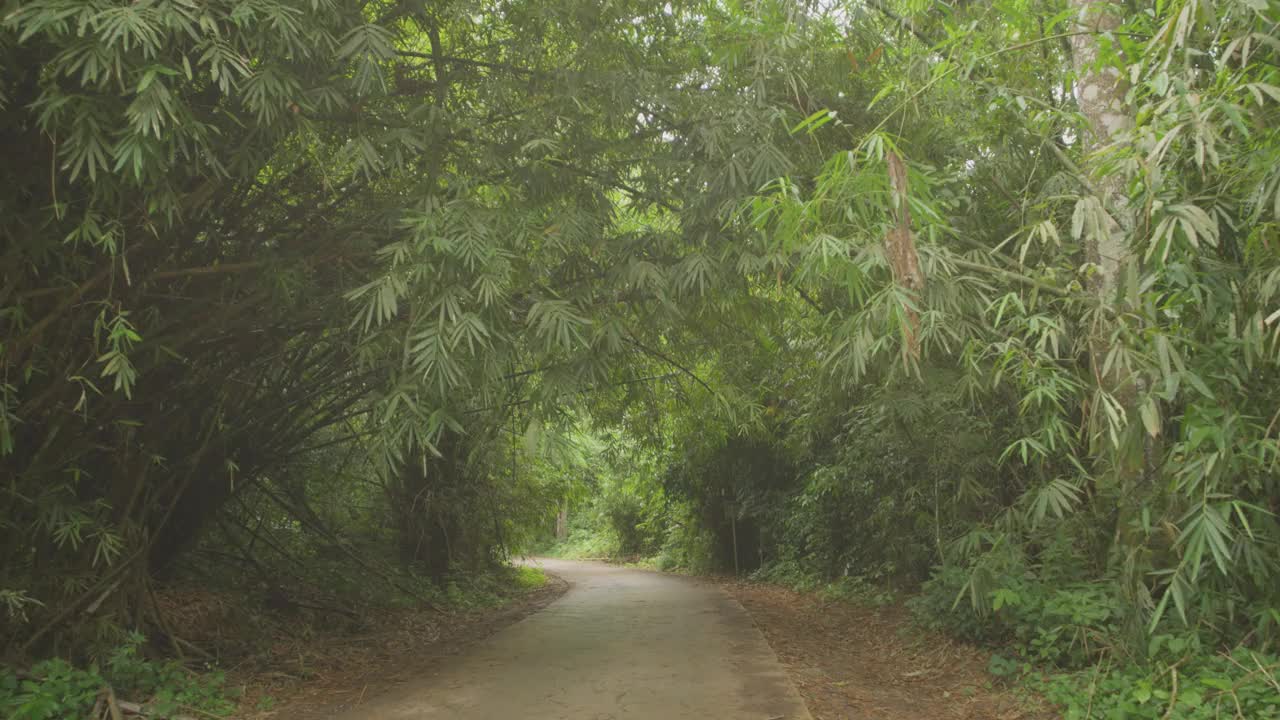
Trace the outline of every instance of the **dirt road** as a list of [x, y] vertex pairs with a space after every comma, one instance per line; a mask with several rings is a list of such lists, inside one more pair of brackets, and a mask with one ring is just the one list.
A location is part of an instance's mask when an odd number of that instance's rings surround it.
[[810, 716], [775, 655], [740, 605], [715, 586], [685, 578], [594, 563], [539, 559], [534, 563], [570, 582], [570, 591], [545, 609], [479, 643], [428, 676], [370, 700], [340, 717], [344, 720], [793, 720], [809, 720]]

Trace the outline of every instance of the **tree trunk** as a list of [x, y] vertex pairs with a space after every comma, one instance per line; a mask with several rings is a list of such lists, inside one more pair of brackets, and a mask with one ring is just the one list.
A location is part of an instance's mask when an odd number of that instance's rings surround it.
[[[1100, 227], [1084, 234], [1086, 256], [1093, 269], [1088, 286], [1100, 305], [1089, 338], [1090, 366], [1099, 390], [1091, 409], [1095, 423], [1102, 419], [1104, 392], [1112, 397], [1126, 416], [1126, 430], [1120, 435], [1119, 447], [1112, 448], [1110, 464], [1097, 463], [1100, 478], [1107, 478], [1110, 492], [1104, 502], [1115, 502], [1115, 526], [1108, 561], [1125, 576], [1133, 608], [1150, 602], [1138, 557], [1143, 545], [1138, 519], [1146, 493], [1143, 486], [1147, 468], [1157, 461], [1151, 441], [1138, 422], [1139, 378], [1119, 361], [1105, 369], [1127, 302], [1124, 290], [1127, 275], [1136, 270], [1137, 259], [1131, 250], [1130, 234], [1133, 230], [1135, 214], [1128, 201], [1125, 176], [1119, 172], [1098, 172], [1096, 158], [1125, 139], [1135, 122], [1124, 100], [1129, 86], [1118, 68], [1100, 63], [1102, 34], [1116, 31], [1122, 23], [1121, 8], [1103, 0], [1069, 0], [1077, 15], [1078, 29], [1089, 32], [1071, 37], [1072, 60], [1077, 77], [1075, 92], [1077, 104], [1089, 127], [1080, 142], [1090, 163], [1085, 167], [1102, 210]], [[1106, 456], [1100, 439], [1097, 449], [1099, 459]]]
[[[1127, 85], [1117, 68], [1099, 66], [1101, 51], [1098, 33], [1112, 32], [1119, 27], [1121, 18], [1116, 7], [1103, 0], [1070, 0], [1076, 10], [1079, 29], [1090, 32], [1072, 36], [1071, 43], [1073, 64], [1077, 77], [1075, 95], [1080, 112], [1088, 122], [1090, 133], [1080, 141], [1087, 155], [1093, 155], [1110, 145], [1133, 126], [1133, 119], [1124, 103]], [[1096, 267], [1092, 278], [1092, 289], [1105, 306], [1115, 306], [1122, 276], [1131, 259], [1126, 234], [1132, 227], [1132, 209], [1128, 207], [1123, 175], [1115, 174], [1095, 175], [1095, 189], [1106, 212], [1105, 230], [1085, 238], [1088, 261]]]
[[567, 500], [562, 500], [559, 510], [556, 517], [555, 536], [557, 541], [563, 541], [567, 539], [568, 529], [568, 505]]
[[[886, 157], [889, 177], [896, 204], [894, 227], [887, 233], [884, 243], [889, 262], [895, 282], [907, 290], [911, 303], [918, 307], [925, 283], [913, 237], [909, 204], [909, 187], [907, 167], [895, 151], [888, 151]], [[903, 308], [905, 320], [903, 355], [913, 360], [918, 360], [920, 351], [920, 321], [917, 307], [909, 305]]]
[[733, 550], [734, 574], [737, 576], [741, 575], [736, 518], [736, 508], [730, 516]]
[[[1088, 286], [1098, 301], [1098, 313], [1090, 331], [1089, 350], [1091, 369], [1099, 389], [1115, 398], [1133, 425], [1137, 410], [1135, 380], [1131, 373], [1117, 361], [1104, 373], [1124, 302], [1121, 290], [1125, 275], [1134, 261], [1130, 250], [1128, 236], [1133, 226], [1134, 213], [1128, 202], [1123, 174], [1113, 172], [1097, 172], [1096, 158], [1123, 138], [1134, 124], [1124, 100], [1128, 85], [1117, 68], [1099, 62], [1102, 53], [1101, 34], [1117, 30], [1121, 20], [1118, 9], [1104, 0], [1070, 0], [1077, 13], [1078, 27], [1085, 32], [1071, 37], [1072, 58], [1077, 77], [1075, 93], [1079, 109], [1088, 123], [1087, 131], [1080, 141], [1087, 159], [1092, 191], [1100, 205], [1100, 223], [1086, 223], [1083, 237], [1087, 259], [1092, 268]], [[1126, 476], [1140, 470], [1141, 462], [1124, 461], [1124, 448], [1117, 448], [1116, 480], [1124, 487]], [[1091, 410], [1096, 420], [1104, 411], [1100, 395]]]

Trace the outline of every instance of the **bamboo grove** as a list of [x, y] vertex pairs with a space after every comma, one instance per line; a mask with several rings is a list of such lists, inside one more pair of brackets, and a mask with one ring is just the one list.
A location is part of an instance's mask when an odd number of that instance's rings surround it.
[[496, 562], [543, 534], [562, 504], [594, 508], [627, 536], [628, 552], [666, 552], [699, 566], [875, 578], [924, 588], [921, 613], [946, 629], [1070, 669], [1102, 661], [1167, 667], [1187, 653], [1275, 653], [1280, 624], [1280, 244], [1279, 6], [1267, 0], [1106, 3], [1099, 0], [610, 2], [399, 0], [8, 0], [0, 17], [0, 323], [0, 445], [4, 470], [0, 634], [20, 658], [85, 651], [122, 629], [155, 626], [147, 588], [192, 562], [201, 544], [229, 542], [217, 529], [279, 511], [346, 548], [342, 518], [312, 504], [357, 483], [377, 505], [359, 522], [383, 530], [396, 562], [434, 578]]

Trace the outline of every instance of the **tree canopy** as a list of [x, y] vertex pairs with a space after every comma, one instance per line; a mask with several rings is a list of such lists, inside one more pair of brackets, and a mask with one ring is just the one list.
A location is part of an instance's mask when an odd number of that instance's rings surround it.
[[[1275, 653], [1280, 624], [1280, 412], [1280, 84], [1277, 4], [1263, 0], [1108, 3], [1097, 0], [882, 1], [424, 0], [7, 0], [0, 15], [0, 324], [0, 446], [4, 470], [0, 634], [23, 657], [84, 650], [102, 629], [145, 626], [148, 579], [172, 573], [231, 516], [246, 521], [277, 511], [326, 536], [345, 524], [387, 528], [399, 562], [433, 577], [499, 560], [544, 534], [558, 509], [590, 507], [627, 553], [666, 550], [675, 562], [725, 570], [779, 567], [828, 579], [852, 575], [924, 588], [931, 615], [976, 638], [1022, 640], [1048, 663], [1177, 661], [1167, 638], [1193, 638], [1196, 648]], [[356, 495], [377, 505], [359, 517], [325, 514]]]

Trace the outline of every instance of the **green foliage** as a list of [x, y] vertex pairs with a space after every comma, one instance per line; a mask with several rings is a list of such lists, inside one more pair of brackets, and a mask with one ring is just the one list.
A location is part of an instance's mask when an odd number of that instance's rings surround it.
[[[909, 603], [919, 623], [932, 629], [941, 630], [973, 641], [999, 645], [1023, 662], [1030, 662], [1038, 667], [1074, 669], [1090, 666], [1108, 653], [1117, 652], [1116, 643], [1123, 638], [1124, 608], [1113, 583], [1102, 581], [1072, 584], [1048, 584], [1030, 573], [1001, 573], [992, 578], [993, 589], [975, 588], [971, 574], [957, 568], [947, 568], [935, 574]], [[973, 600], [973, 593], [986, 593], [978, 601]]]
[[44, 660], [31, 668], [28, 679], [20, 680], [11, 673], [0, 673], [0, 708], [12, 720], [51, 720], [73, 717], [88, 717], [108, 686], [120, 698], [145, 704], [149, 715], [160, 718], [183, 715], [192, 710], [218, 717], [228, 716], [235, 708], [222, 687], [222, 676], [217, 672], [195, 677], [184, 667], [174, 662], [156, 662], [143, 659], [139, 652], [145, 638], [134, 634], [126, 642], [86, 669], [79, 669], [62, 659]]
[[895, 594], [885, 589], [883, 585], [862, 576], [844, 576], [828, 582], [823, 577], [808, 570], [794, 560], [783, 560], [764, 565], [750, 576], [752, 580], [780, 585], [801, 592], [815, 592], [826, 601], [851, 603], [869, 606], [885, 606], [896, 602]]
[[1042, 0], [993, 0], [960, 4], [519, 0], [505, 4], [280, 0], [112, 3], [35, 0], [6, 4], [0, 24], [0, 214], [0, 452], [4, 460], [0, 637], [31, 657], [112, 635], [144, 613], [122, 577], [172, 572], [201, 552], [266, 583], [302, 559], [326, 579], [284, 576], [297, 585], [480, 605], [499, 595], [488, 583], [511, 552], [547, 538], [551, 516], [569, 507], [569, 553], [657, 556], [664, 566], [763, 575], [842, 596], [918, 588], [921, 622], [1003, 648], [1008, 664], [1136, 679], [1167, 685], [1173, 710], [1174, 663], [1153, 642], [1185, 641], [1184, 672], [1214, 679], [1220, 650], [1274, 657], [1280, 637], [1280, 443], [1276, 410], [1280, 405], [1280, 99], [1274, 3], [1173, 1], [1145, 8]]
[[[263, 552], [251, 535], [286, 513], [309, 536], [375, 535], [365, 525], [390, 529], [401, 561], [441, 581], [459, 567], [473, 573], [532, 540], [566, 488], [529, 468], [554, 454], [568, 405], [581, 393], [639, 393], [646, 381], [674, 383], [663, 327], [681, 322], [686, 304], [732, 293], [731, 273], [718, 248], [701, 246], [721, 223], [721, 210], [790, 165], [770, 95], [782, 79], [764, 81], [755, 69], [799, 50], [754, 45], [755, 37], [788, 39], [795, 14], [771, 8], [754, 23], [737, 7], [523, 0], [499, 10], [482, 3], [254, 1], [117, 4], [40, 0], [6, 4], [0, 18], [0, 139], [7, 162], [0, 172], [0, 286], [0, 445], [11, 490], [3, 499], [6, 598], [31, 598], [0, 623], [0, 635], [33, 656], [83, 642], [98, 627], [139, 617], [132, 594], [98, 606], [113, 618], [81, 618], [77, 612], [125, 573], [170, 572], [193, 547], [229, 543]], [[381, 506], [359, 518], [321, 517], [308, 493], [326, 486], [325, 467], [366, 487], [340, 499]]]
[[569, 559], [592, 559], [613, 558], [618, 556], [617, 547], [612, 537], [605, 532], [600, 532], [597, 528], [585, 527], [580, 525], [571, 529], [566, 538], [562, 541], [553, 543], [546, 552], [548, 556]]
[[698, 518], [688, 506], [682, 507], [672, 511], [672, 521], [656, 560], [665, 566], [664, 570], [683, 570], [697, 574], [716, 572], [724, 570], [716, 561], [717, 545], [715, 532], [700, 525]]
[[77, 670], [64, 660], [54, 659], [41, 664], [35, 669], [41, 672], [40, 681], [26, 680], [20, 683], [14, 675], [6, 674], [0, 677], [0, 708], [4, 708], [9, 716], [34, 720], [49, 720], [86, 714], [92, 707], [103, 686], [103, 679], [94, 673]]
[[434, 592], [437, 602], [451, 608], [461, 610], [473, 610], [500, 606], [512, 599], [545, 585], [548, 581], [544, 572], [535, 568], [518, 566], [506, 567], [483, 573], [456, 573]]
[[520, 591], [527, 591], [539, 588], [547, 584], [548, 580], [545, 572], [540, 569], [526, 566], [522, 566], [515, 569], [513, 586]]
[[[791, 107], [778, 106], [796, 151], [788, 164], [725, 213], [722, 255], [740, 274], [748, 296], [697, 314], [682, 367], [708, 382], [709, 392], [686, 394], [661, 406], [663, 421], [634, 405], [608, 415], [620, 428], [653, 434], [664, 455], [668, 547], [692, 549], [716, 570], [765, 566], [759, 577], [815, 591], [834, 582], [922, 588], [913, 605], [922, 624], [1001, 648], [1000, 672], [1037, 668], [1124, 680], [1169, 677], [1174, 662], [1156, 645], [1182, 642], [1186, 667], [1216, 667], [1247, 688], [1268, 674], [1213, 665], [1223, 649], [1270, 658], [1276, 651], [1280, 533], [1275, 498], [1280, 341], [1277, 331], [1277, 104], [1269, 88], [1275, 85], [1274, 5], [1171, 3], [1130, 12], [1093, 3], [1110, 32], [1080, 30], [1078, 4], [993, 2], [928, 8], [907, 3], [853, 11], [838, 40], [815, 28], [842, 15], [781, 18], [759, 5], [760, 44], [791, 31], [839, 74], [807, 66]], [[919, 278], [902, 265], [903, 232], [913, 247]], [[1216, 694], [1215, 713], [1249, 716]], [[1084, 101], [1105, 91], [1109, 118]], [[773, 50], [780, 77], [787, 74], [784, 50]], [[1124, 79], [1111, 91], [1099, 76]]]
[[822, 578], [805, 569], [800, 563], [794, 560], [783, 560], [767, 564], [751, 575], [753, 579], [785, 586], [800, 592], [813, 592], [822, 585]]
[[[549, 550], [557, 557], [629, 559], [648, 557], [656, 554], [665, 538], [668, 504], [662, 489], [651, 482], [659, 470], [657, 453], [620, 437], [599, 435], [579, 428], [572, 436], [578, 454], [568, 472], [577, 478], [574, 483], [583, 493], [568, 509], [567, 536]], [[546, 466], [545, 472], [564, 472], [565, 468]]]
[[1280, 714], [1280, 690], [1276, 686], [1276, 672], [1280, 665], [1280, 658], [1240, 649], [1230, 653], [1185, 655], [1174, 661], [1163, 661], [1149, 665], [1125, 664], [1105, 672], [1091, 669], [1067, 675], [1059, 675], [1034, 680], [1031, 684], [1050, 701], [1064, 708], [1063, 717], [1068, 720], [1080, 720], [1090, 717], [1108, 719], [1158, 719], [1174, 717], [1201, 720], [1224, 718], [1265, 718]]

